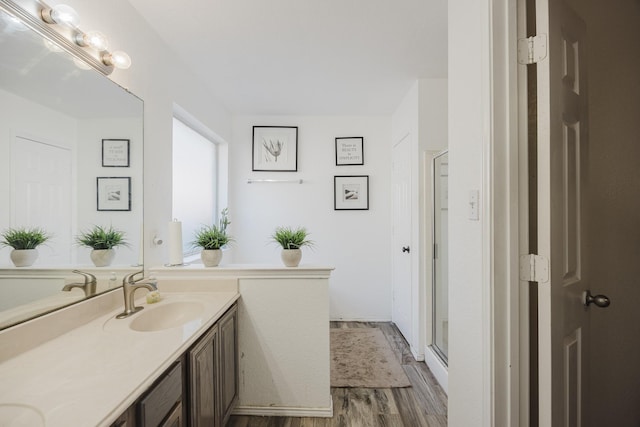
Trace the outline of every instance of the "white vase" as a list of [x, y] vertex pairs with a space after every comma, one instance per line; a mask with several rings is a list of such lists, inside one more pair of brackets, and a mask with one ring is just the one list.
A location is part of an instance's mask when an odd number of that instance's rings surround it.
[[297, 267], [301, 261], [302, 253], [301, 249], [283, 249], [281, 253], [281, 258], [286, 267]]
[[10, 257], [12, 261], [16, 267], [27, 267], [32, 265], [36, 260], [38, 256], [38, 252], [37, 249], [25, 249], [21, 250], [15, 249], [10, 252]]
[[112, 249], [92, 249], [90, 256], [92, 261], [96, 267], [102, 267], [109, 266], [112, 262], [115, 256], [115, 251]]
[[222, 258], [222, 250], [218, 249], [213, 249], [209, 250], [201, 250], [201, 257], [203, 264], [207, 267], [214, 267], [218, 266]]

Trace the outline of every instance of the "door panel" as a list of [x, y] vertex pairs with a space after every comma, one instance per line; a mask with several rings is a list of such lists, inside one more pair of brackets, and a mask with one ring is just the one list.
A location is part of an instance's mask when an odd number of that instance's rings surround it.
[[11, 197], [12, 215], [12, 225], [18, 227], [26, 226], [43, 228], [53, 236], [45, 245], [40, 247], [39, 251], [46, 251], [46, 263], [50, 265], [70, 264], [71, 260], [72, 236], [71, 188], [71, 152], [67, 149], [21, 137], [16, 136], [12, 148], [11, 178], [14, 190]]
[[587, 249], [585, 236], [587, 228], [586, 203], [588, 152], [587, 78], [586, 69], [586, 27], [582, 20], [561, 0], [537, 0], [536, 5], [538, 34], [547, 34], [549, 50], [547, 57], [537, 65], [538, 85], [538, 253], [549, 260], [549, 282], [539, 283], [539, 397], [541, 426], [583, 426], [588, 392], [588, 363], [589, 316], [582, 304], [582, 293], [589, 287], [586, 269]]
[[392, 213], [393, 232], [392, 239], [393, 298], [392, 315], [393, 321], [407, 340], [412, 342], [412, 306], [411, 283], [411, 258], [410, 253], [402, 248], [410, 249], [411, 241], [411, 167], [410, 158], [411, 136], [410, 134], [399, 141], [393, 148], [392, 175], [393, 200]]

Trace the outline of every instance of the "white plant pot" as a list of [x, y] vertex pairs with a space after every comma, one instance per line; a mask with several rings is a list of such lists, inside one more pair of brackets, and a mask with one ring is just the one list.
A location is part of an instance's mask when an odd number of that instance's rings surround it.
[[301, 249], [283, 249], [281, 253], [281, 258], [286, 267], [297, 267], [300, 262], [302, 257], [302, 253]]
[[29, 249], [19, 250], [15, 249], [10, 252], [10, 257], [12, 261], [16, 267], [26, 267], [31, 266], [35, 262], [38, 257], [38, 253], [37, 249]]
[[102, 267], [109, 266], [112, 262], [115, 256], [115, 251], [112, 249], [92, 249], [90, 256], [92, 261], [96, 267]]
[[210, 250], [201, 250], [201, 257], [203, 264], [207, 267], [214, 267], [218, 266], [221, 260], [223, 255], [222, 250], [218, 249], [214, 249]]

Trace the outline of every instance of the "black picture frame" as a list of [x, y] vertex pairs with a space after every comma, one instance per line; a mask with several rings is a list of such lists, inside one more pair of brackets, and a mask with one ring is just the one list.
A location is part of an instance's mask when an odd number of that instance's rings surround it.
[[369, 175], [340, 175], [334, 177], [334, 210], [369, 210]]
[[252, 149], [252, 171], [287, 172], [297, 172], [298, 130], [298, 126], [253, 126]]
[[96, 182], [97, 206], [97, 211], [131, 211], [131, 177], [97, 177]]
[[364, 165], [364, 137], [335, 137], [335, 148], [336, 166], [360, 165]]
[[102, 167], [130, 167], [130, 139], [102, 139]]

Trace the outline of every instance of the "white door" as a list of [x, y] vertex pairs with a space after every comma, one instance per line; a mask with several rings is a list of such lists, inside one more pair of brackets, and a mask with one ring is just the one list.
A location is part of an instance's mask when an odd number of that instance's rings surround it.
[[71, 260], [72, 236], [71, 223], [71, 152], [67, 149], [17, 136], [12, 147], [12, 160], [11, 167], [12, 189], [11, 203], [12, 209], [12, 225], [17, 226], [42, 227], [54, 237], [39, 249], [40, 253], [39, 263], [49, 265], [69, 264]]
[[536, 18], [537, 34], [548, 34], [548, 56], [537, 65], [538, 120], [538, 253], [549, 260], [549, 280], [538, 283], [539, 349], [539, 426], [587, 426], [585, 414], [588, 391], [589, 312], [582, 303], [583, 292], [588, 289], [586, 230], [587, 173], [588, 157], [587, 92], [585, 26], [578, 16], [560, 0], [536, 0]]
[[411, 136], [407, 135], [393, 147], [392, 164], [392, 221], [393, 225], [392, 244], [393, 303], [392, 310], [392, 319], [407, 340], [412, 343], [412, 304], [411, 281], [411, 257], [410, 253], [411, 237], [411, 156], [410, 150], [411, 144]]

